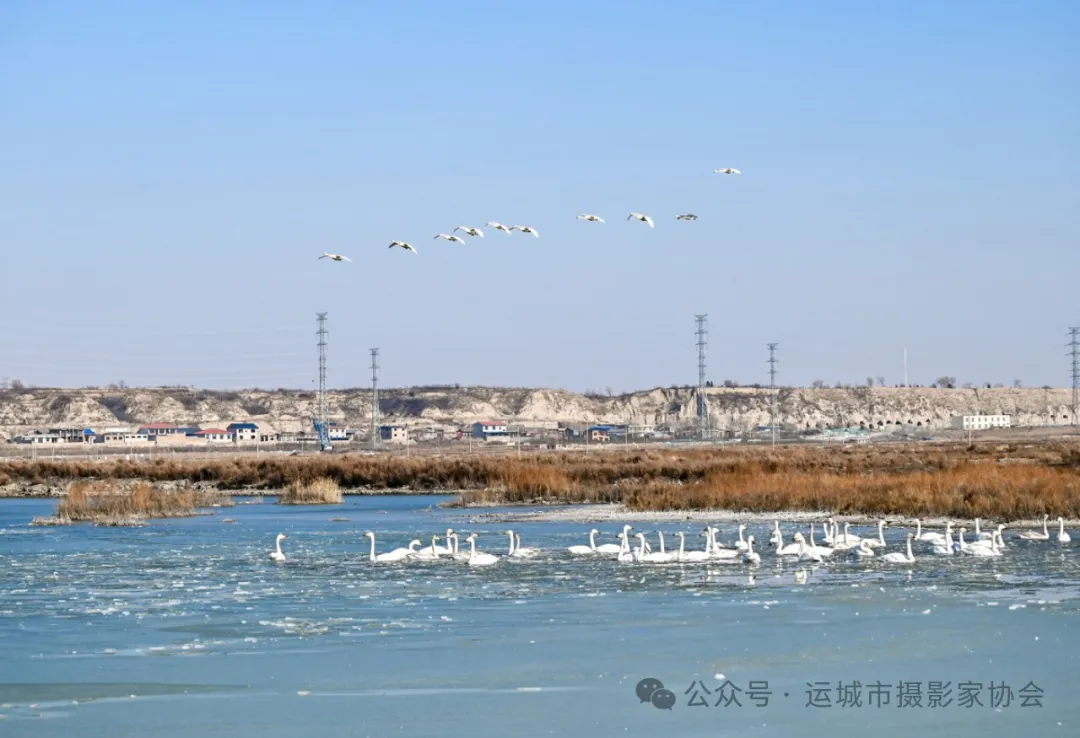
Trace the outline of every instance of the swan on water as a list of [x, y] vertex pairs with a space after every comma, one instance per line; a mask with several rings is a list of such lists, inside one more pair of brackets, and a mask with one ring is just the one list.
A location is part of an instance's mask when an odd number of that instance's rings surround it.
[[921, 526], [921, 519], [916, 518], [915, 523], [916, 521], [917, 528], [914, 540], [932, 542], [944, 542], [946, 535], [939, 532], [928, 531], [924, 532]]
[[477, 537], [475, 533], [468, 535], [467, 540], [470, 545], [470, 553], [468, 561], [468, 566], [482, 566], [494, 564], [498, 562], [498, 557], [489, 553], [477, 552], [475, 544]]
[[807, 547], [809, 551], [816, 554], [821, 557], [826, 557], [831, 556], [834, 552], [834, 548], [828, 547], [818, 546], [814, 539], [814, 525], [812, 522], [809, 527], [809, 540], [807, 544]]
[[448, 540], [452, 538], [453, 542], [450, 555], [453, 560], [458, 561], [467, 561], [470, 555], [469, 553], [459, 551], [459, 543], [458, 534], [451, 530], [448, 535]]
[[636, 554], [631, 550], [629, 540], [629, 534], [624, 532], [619, 536], [621, 539], [620, 551], [617, 557], [617, 561], [621, 563], [631, 563], [636, 561]]
[[705, 534], [709, 543], [710, 558], [714, 560], [733, 562], [739, 558], [739, 552], [734, 549], [725, 548], [718, 543], [715, 538], [717, 531], [716, 527], [707, 526]]
[[541, 550], [531, 547], [522, 547], [521, 542], [520, 535], [512, 531], [507, 531], [512, 537], [511, 551], [508, 555], [521, 558], [526, 558], [538, 555]]
[[873, 557], [876, 555], [873, 547], [867, 545], [866, 541], [860, 541], [859, 545], [849, 550], [858, 558], [869, 557]]
[[705, 561], [710, 558], [710, 554], [706, 551], [700, 551], [696, 550], [688, 551], [685, 550], [685, 533], [681, 531], [676, 533], [680, 540], [680, 545], [677, 557], [678, 561]]
[[599, 532], [595, 529], [592, 529], [589, 534], [589, 545], [574, 545], [567, 547], [570, 554], [577, 555], [591, 555], [596, 553], [597, 551], [595, 544], [595, 535]]
[[908, 533], [906, 537], [906, 553], [902, 553], [894, 552], [881, 556], [880, 561], [888, 563], [911, 563], [915, 561], [912, 551], [911, 544], [914, 534]]
[[1048, 529], [1048, 525], [1049, 515], [1044, 514], [1043, 523], [1043, 529], [1041, 532], [1034, 530], [1030, 530], [1019, 533], [1019, 538], [1027, 540], [1050, 540], [1050, 535]]
[[1001, 556], [1002, 554], [997, 545], [996, 537], [992, 537], [989, 541], [989, 545], [979, 545], [982, 541], [971, 544], [967, 544], [962, 537], [967, 528], [960, 528], [960, 552], [967, 555], [984, 557], [993, 556]]
[[375, 562], [393, 562], [400, 561], [413, 555], [411, 548], [398, 548], [386, 553], [376, 555], [376, 549], [375, 536], [373, 532], [368, 531], [362, 534], [370, 539], [370, 561]]
[[887, 524], [886, 520], [879, 520], [878, 525], [878, 537], [875, 539], [859, 539], [867, 541], [867, 545], [877, 548], [886, 546], [886, 542], [883, 535], [883, 531]]
[[757, 564], [761, 562], [760, 554], [753, 551], [754, 536], [752, 534], [746, 538], [747, 551], [743, 554], [742, 559], [744, 563]]
[[776, 556], [797, 556], [802, 552], [802, 547], [797, 539], [800, 534], [796, 534], [796, 538], [794, 543], [785, 546], [783, 542], [783, 536], [778, 531], [774, 531], [773, 538], [776, 542]]
[[946, 523], [945, 535], [943, 539], [931, 541], [931, 552], [936, 555], [945, 555], [943, 556], [953, 555], [956, 551], [956, 547], [951, 534], [952, 528], [951, 521]]
[[431, 545], [420, 550], [414, 554], [413, 558], [425, 560], [438, 560], [440, 553], [440, 549], [435, 542], [441, 538], [437, 535], [433, 535], [431, 539]]
[[276, 538], [275, 550], [269, 553], [269, 555], [272, 560], [282, 562], [286, 561], [286, 557], [281, 548], [281, 542], [287, 538], [287, 535], [283, 533], [279, 533]]
[[[640, 542], [639, 552], [637, 558], [638, 561], [653, 563], [668, 563], [674, 560], [674, 554], [663, 552], [645, 552], [645, 534], [638, 532], [637, 536]], [[660, 534], [661, 546], [663, 542], [662, 534]]]
[[794, 536], [794, 540], [799, 544], [799, 548], [798, 561], [804, 561], [820, 562], [823, 560], [821, 556], [807, 547], [805, 539], [801, 533], [797, 532]]
[[1059, 524], [1059, 531], [1056, 536], [1058, 542], [1071, 542], [1071, 537], [1068, 532], [1065, 531], [1064, 525], [1064, 521], [1063, 517], [1058, 517], [1057, 520]]
[[834, 537], [833, 546], [834, 550], [846, 550], [854, 547], [858, 545], [862, 539], [857, 535], [850, 533], [850, 523], [845, 522], [842, 534], [838, 537]]
[[[622, 548], [621, 544], [603, 544], [595, 547], [595, 552], [602, 554], [617, 554], [621, 552]], [[630, 530], [633, 529], [628, 525], [624, 525], [623, 530], [623, 535], [628, 535]], [[594, 530], [594, 533], [599, 533], [599, 530]]]

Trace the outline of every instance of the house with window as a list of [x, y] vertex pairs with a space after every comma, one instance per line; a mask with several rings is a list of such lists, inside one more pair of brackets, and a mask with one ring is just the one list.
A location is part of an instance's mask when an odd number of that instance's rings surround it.
[[139, 427], [137, 432], [144, 435], [153, 436], [175, 435], [181, 432], [181, 428], [175, 425], [167, 423], [153, 423]]
[[407, 429], [399, 425], [384, 425], [379, 427], [379, 434], [380, 440], [395, 443], [407, 443], [408, 439], [408, 434]]
[[588, 429], [588, 439], [590, 443], [605, 443], [610, 441], [610, 434], [608, 428], [604, 426], [593, 426]]
[[993, 428], [1006, 428], [1011, 427], [1011, 415], [965, 415], [963, 416], [953, 416], [951, 420], [952, 428], [966, 430], [983, 430]]
[[354, 430], [346, 426], [342, 426], [335, 422], [330, 422], [327, 427], [328, 437], [330, 441], [350, 441], [355, 434]]
[[504, 436], [508, 435], [508, 427], [506, 422], [495, 420], [484, 420], [473, 423], [472, 428], [472, 433], [473, 437], [484, 439], [494, 436]]
[[18, 444], [43, 445], [52, 445], [61, 443], [65, 440], [58, 435], [53, 433], [44, 433], [41, 431], [34, 431], [30, 433], [17, 436], [12, 441]]
[[51, 435], [59, 437], [62, 442], [70, 442], [79, 443], [84, 441], [84, 428], [51, 428], [46, 431], [46, 435]]
[[234, 438], [233, 434], [229, 431], [225, 429], [210, 428], [200, 430], [194, 433], [193, 437], [211, 444], [215, 444], [232, 443]]
[[257, 425], [249, 422], [243, 423], [233, 423], [227, 426], [226, 432], [231, 434], [235, 442], [240, 443], [257, 442], [259, 438]]

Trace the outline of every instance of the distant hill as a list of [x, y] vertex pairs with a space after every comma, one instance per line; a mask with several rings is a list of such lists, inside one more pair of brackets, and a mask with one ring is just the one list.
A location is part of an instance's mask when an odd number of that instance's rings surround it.
[[[126, 388], [54, 389], [0, 389], [0, 436], [9, 437], [35, 428], [135, 425], [157, 422], [211, 425], [250, 421], [276, 431], [308, 430], [316, 395], [309, 391], [224, 391], [178, 388]], [[484, 418], [552, 428], [559, 423], [626, 423], [677, 428], [695, 424], [697, 401], [695, 387], [661, 388], [613, 396], [585, 395], [557, 389], [500, 388], [443, 386], [380, 390], [380, 423], [456, 428]], [[789, 428], [878, 426], [938, 429], [948, 427], [951, 416], [963, 414], [1010, 414], [1017, 425], [1065, 425], [1071, 422], [1070, 389], [852, 388], [778, 389], [778, 420]], [[713, 427], [741, 430], [769, 424], [770, 396], [768, 389], [715, 387], [705, 390]], [[368, 388], [329, 391], [329, 418], [366, 432], [370, 426], [371, 396]]]

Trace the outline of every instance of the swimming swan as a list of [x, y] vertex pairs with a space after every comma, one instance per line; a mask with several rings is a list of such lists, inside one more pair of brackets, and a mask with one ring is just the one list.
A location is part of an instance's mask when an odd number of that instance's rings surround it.
[[803, 537], [801, 533], [795, 533], [794, 538], [798, 543], [800, 547], [798, 558], [799, 561], [821, 562], [823, 560], [821, 556], [807, 547], [805, 538]]
[[860, 544], [849, 550], [856, 556], [860, 558], [867, 557], [873, 557], [876, 555], [872, 546], [868, 546], [866, 541], [860, 541]]
[[476, 551], [475, 542], [477, 537], [474, 532], [468, 536], [466, 540], [470, 543], [470, 553], [468, 561], [468, 566], [482, 566], [496, 564], [499, 558], [492, 554], [479, 552]]
[[879, 520], [878, 525], [878, 537], [875, 539], [860, 539], [860, 541], [865, 540], [868, 546], [876, 547], [886, 547], [886, 542], [883, 535], [883, 530], [889, 524], [884, 520]]
[[1056, 519], [1059, 523], [1059, 531], [1056, 536], [1058, 542], [1071, 542], [1071, 536], [1065, 531], [1064, 524], [1064, 520], [1061, 516]]
[[745, 542], [747, 549], [742, 558], [744, 563], [754, 564], [758, 564], [761, 562], [761, 558], [759, 554], [753, 551], [752, 545], [754, 541], [753, 534], [747, 537]]
[[[621, 544], [603, 544], [595, 547], [596, 553], [605, 554], [617, 554], [621, 552], [622, 548]], [[632, 527], [628, 525], [624, 525], [623, 532], [624, 535], [628, 535]], [[595, 533], [599, 533], [599, 531], [594, 531]]]
[[599, 532], [595, 529], [591, 529], [589, 536], [589, 545], [573, 545], [568, 547], [569, 554], [578, 555], [591, 555], [597, 553], [597, 549], [595, 543], [595, 535]]
[[680, 540], [680, 545], [677, 557], [678, 561], [705, 561], [711, 557], [707, 551], [696, 551], [698, 550], [688, 551], [685, 550], [685, 533], [681, 531], [676, 533]]
[[511, 547], [508, 555], [518, 558], [527, 558], [535, 556], [540, 553], [540, 549], [529, 547], [521, 547], [520, 535], [508, 529], [507, 533], [512, 536], [511, 541]]
[[886, 563], [911, 563], [915, 561], [912, 551], [911, 544], [914, 534], [908, 533], [906, 537], [906, 553], [901, 553], [895, 552], [883, 555], [880, 560]]
[[915, 536], [915, 540], [925, 541], [933, 543], [940, 542], [944, 542], [946, 536], [942, 533], [929, 531], [925, 532], [922, 531], [920, 519], [916, 519], [917, 530]]
[[1048, 522], [1049, 516], [1044, 514], [1043, 523], [1043, 532], [1032, 530], [1025, 531], [1019, 534], [1019, 538], [1027, 540], [1050, 540], [1050, 535], [1048, 529]]
[[395, 562], [403, 560], [413, 555], [411, 548], [398, 548], [386, 553], [376, 555], [376, 551], [375, 536], [373, 532], [368, 531], [362, 534], [370, 539], [370, 554], [369, 559], [373, 562]]
[[[663, 552], [645, 552], [645, 536], [642, 532], [637, 534], [640, 542], [639, 552], [637, 556], [637, 561], [641, 562], [656, 563], [668, 563], [674, 560], [674, 554]], [[661, 545], [663, 545], [662, 533], [661, 535]]]
[[287, 535], [283, 533], [279, 533], [276, 538], [276, 543], [275, 550], [269, 553], [270, 558], [275, 561], [282, 562], [286, 561], [286, 557], [281, 549], [281, 542], [287, 538]]

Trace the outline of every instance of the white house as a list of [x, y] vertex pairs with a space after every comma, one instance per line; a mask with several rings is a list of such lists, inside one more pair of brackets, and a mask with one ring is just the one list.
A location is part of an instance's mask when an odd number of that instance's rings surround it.
[[963, 416], [953, 416], [951, 420], [951, 425], [953, 429], [972, 430], [981, 430], [993, 428], [1006, 428], [1011, 427], [1011, 415], [965, 415]]
[[482, 420], [474, 423], [472, 427], [472, 435], [477, 438], [486, 438], [492, 436], [503, 436], [508, 434], [508, 427], [506, 422], [493, 420]]
[[240, 422], [242, 423], [233, 423], [227, 426], [226, 432], [232, 435], [234, 440], [239, 443], [250, 442], [257, 442], [259, 439], [258, 426], [253, 423]]
[[210, 428], [197, 431], [192, 435], [197, 439], [203, 440], [209, 443], [217, 444], [228, 443], [232, 443], [234, 439], [234, 435], [230, 431], [223, 429]]

